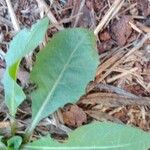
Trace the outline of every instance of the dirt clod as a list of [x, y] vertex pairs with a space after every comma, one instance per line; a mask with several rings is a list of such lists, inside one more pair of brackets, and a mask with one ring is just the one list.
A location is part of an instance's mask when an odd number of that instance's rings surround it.
[[85, 112], [80, 108], [76, 105], [72, 105], [67, 111], [63, 112], [64, 123], [67, 125], [75, 127], [76, 125], [76, 127], [80, 126], [87, 121], [87, 118]]

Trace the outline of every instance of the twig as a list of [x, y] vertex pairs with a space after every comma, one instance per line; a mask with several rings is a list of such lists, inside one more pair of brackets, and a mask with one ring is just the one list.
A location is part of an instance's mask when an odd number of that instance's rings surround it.
[[133, 54], [136, 50], [140, 49], [147, 40], [150, 39], [150, 33], [145, 34], [144, 36], [140, 41], [136, 42], [136, 44], [125, 56], [121, 59], [124, 59], [128, 57], [129, 55]]
[[[0, 59], [4, 60], [5, 58], [5, 54], [6, 56], [5, 52], [3, 52], [0, 48]], [[1, 43], [1, 42], [0, 41], [0, 43]]]
[[132, 3], [134, 4], [130, 4], [129, 7], [128, 7], [121, 12], [120, 11], [119, 16], [124, 14], [128, 11], [134, 9], [137, 5], [137, 3]]
[[92, 91], [98, 91], [96, 92], [100, 91], [105, 90], [105, 91], [114, 93], [124, 96], [132, 98], [136, 98], [137, 96], [129, 92], [128, 92], [121, 88], [117, 87], [107, 84], [97, 83], [93, 82], [89, 84], [86, 90], [87, 94], [88, 93]]
[[149, 97], [145, 97], [131, 98], [125, 96], [121, 96], [116, 94], [106, 93], [101, 93], [100, 92], [96, 93], [90, 94], [84, 97], [82, 97], [78, 103], [81, 104], [87, 104], [85, 105], [92, 104], [90, 105], [95, 104], [93, 105], [97, 104], [101, 104], [102, 106], [111, 107], [115, 107], [129, 105], [135, 105], [146, 106], [150, 106], [150, 99]]
[[132, 68], [132, 69], [124, 71], [124, 72], [109, 79], [107, 79], [107, 83], [109, 83], [114, 82], [114, 81], [123, 77], [131, 74], [136, 72], [138, 69], [139, 68]]
[[109, 121], [107, 120], [118, 123], [123, 124], [123, 122], [113, 116], [110, 115], [104, 112], [99, 111], [89, 110], [90, 111], [85, 111], [85, 113], [86, 113], [91, 117], [99, 121], [107, 121], [105, 120]]
[[122, 51], [120, 51], [114, 55], [107, 60], [102, 64], [100, 65], [97, 71], [96, 75], [98, 76], [99, 75], [104, 71], [111, 66], [119, 59], [124, 55], [124, 52]]
[[136, 23], [137, 25], [140, 29], [141, 30], [147, 33], [150, 32], [150, 27], [146, 26], [139, 22]]
[[39, 8], [40, 8], [44, 7], [42, 8], [46, 11], [45, 12], [47, 15], [52, 24], [54, 24], [54, 25], [58, 30], [62, 30], [63, 29], [62, 25], [61, 27], [53, 14], [48, 7], [46, 3], [42, 0], [36, 0], [39, 6]]
[[143, 33], [135, 24], [129, 21], [129, 23], [132, 29], [139, 33]]
[[[82, 0], [82, 1], [79, 8], [78, 13], [79, 14], [81, 11], [85, 3], [85, 0]], [[77, 15], [74, 25], [74, 27], [76, 27], [78, 23], [80, 16], [80, 15]]]
[[124, 4], [124, 0], [117, 6], [116, 10], [115, 8], [111, 15], [108, 19], [103, 28], [105, 28], [113, 18], [119, 11], [123, 5]]
[[17, 33], [20, 29], [20, 27], [18, 22], [16, 16], [12, 7], [12, 5], [10, 1], [11, 0], [6, 0], [7, 8], [8, 6], [8, 11], [9, 11], [12, 23], [15, 30]]
[[5, 24], [10, 27], [12, 27], [12, 23], [8, 20], [0, 16], [0, 24], [4, 25]]
[[119, 11], [118, 7], [121, 8], [120, 5], [121, 2], [123, 5], [124, 0], [115, 0], [115, 1], [112, 6], [111, 8], [110, 6], [110, 8], [105, 15], [98, 25], [94, 31], [94, 34], [97, 35], [102, 28], [103, 28], [106, 23], [108, 23], [109, 18], [111, 17], [111, 18]]

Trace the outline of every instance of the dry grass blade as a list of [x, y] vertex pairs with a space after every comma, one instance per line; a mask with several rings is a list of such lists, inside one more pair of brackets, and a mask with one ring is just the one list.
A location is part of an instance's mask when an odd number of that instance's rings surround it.
[[130, 22], [128, 23], [131, 25], [132, 29], [133, 29], [139, 33], [143, 33], [142, 32], [134, 23]]
[[50, 20], [53, 25], [54, 23], [54, 25], [57, 29], [62, 30], [63, 29], [62, 25], [61, 27], [53, 14], [50, 10], [45, 2], [46, 1], [40, 0], [36, 0], [40, 8], [44, 7], [42, 8], [46, 11], [45, 12]]
[[1, 20], [0, 24], [4, 24], [3, 25], [5, 24], [10, 27], [12, 26], [12, 23], [8, 20], [0, 16], [0, 22]]
[[124, 59], [128, 57], [129, 55], [133, 54], [136, 50], [140, 49], [147, 40], [150, 39], [150, 33], [145, 34], [144, 36], [140, 41], [136, 42], [136, 44], [125, 56], [121, 59]]
[[111, 78], [107, 79], [107, 83], [109, 83], [113, 82], [118, 79], [131, 74], [136, 72], [138, 69], [139, 68], [132, 68], [132, 69], [124, 71], [124, 72]]
[[120, 120], [106, 113], [98, 111], [90, 110], [89, 111], [85, 111], [89, 116], [99, 121], [109, 121], [107, 120], [118, 123], [122, 123]]
[[[99, 31], [102, 30], [102, 29], [107, 22], [108, 25], [108, 19], [110, 22], [110, 18], [109, 20], [110, 16], [112, 19], [113, 17], [119, 10], [124, 2], [124, 0], [115, 0], [113, 4], [110, 8], [106, 14], [100, 22], [94, 31], [94, 34], [97, 35], [98, 35]], [[121, 2], [121, 6], [120, 4]]]
[[9, 11], [12, 23], [15, 30], [17, 33], [20, 29], [20, 27], [18, 22], [16, 16], [12, 7], [12, 5], [10, 1], [11, 0], [6, 0], [6, 3], [8, 7], [8, 11]]
[[80, 5], [76, 19], [74, 25], [74, 27], [76, 27], [78, 23], [80, 16], [81, 15], [79, 15], [85, 3], [85, 0], [82, 0], [82, 1]]
[[117, 7], [116, 10], [115, 8], [111, 15], [108, 19], [105, 25], [104, 24], [104, 29], [106, 27], [113, 18], [119, 11], [123, 5], [124, 4], [124, 0], [122, 1], [121, 2]]
[[[97, 72], [97, 78], [96, 82], [99, 83], [103, 80], [112, 72], [115, 67], [116, 67], [122, 62], [126, 59], [129, 57], [127, 56], [129, 56], [142, 47], [145, 42], [150, 38], [150, 33], [146, 33], [148, 34], [145, 34], [143, 38], [140, 40], [138, 40], [134, 43], [136, 43], [133, 48], [132, 48], [125, 53], [127, 54], [123, 53], [122, 54], [119, 52], [116, 54], [110, 58], [100, 66], [100, 68]], [[103, 74], [102, 73], [103, 71], [107, 71]], [[107, 70], [105, 70], [109, 67], [112, 67], [110, 68]], [[113, 60], [113, 62], [109, 61], [112, 60]], [[116, 55], [118, 56], [116, 57], [115, 55]]]
[[84, 104], [101, 104], [103, 106], [111, 107], [115, 107], [129, 105], [135, 105], [146, 106], [150, 106], [150, 98], [146, 97], [132, 98], [127, 97], [125, 96], [121, 96], [116, 94], [106, 93], [92, 93], [94, 94], [90, 94], [84, 97], [82, 97], [79, 103]]
[[136, 23], [139, 28], [143, 31], [147, 33], [149, 33], [150, 31], [150, 27], [146, 26], [143, 24], [139, 22]]
[[94, 83], [90, 83], [87, 88], [86, 91], [88, 93], [92, 91], [100, 91], [104, 90], [108, 92], [115, 93], [120, 95], [124, 95], [124, 96], [132, 98], [136, 98], [137, 96], [122, 89], [118, 87], [113, 86], [108, 84], [96, 83], [92, 82]]
[[[103, 80], [112, 72], [113, 69], [120, 64], [121, 61], [119, 61], [122, 60], [120, 59], [123, 55], [119, 56], [116, 61], [114, 61], [114, 64], [112, 65], [112, 63], [109, 62], [108, 60], [108, 63], [110, 63], [111, 68], [107, 70], [106, 71], [104, 74], [102, 74], [101, 77], [100, 74], [97, 75], [97, 80], [96, 81], [97, 83], [100, 83]], [[112, 65], [112, 66], [111, 65]], [[100, 77], [99, 76], [100, 76]]]
[[118, 53], [114, 55], [102, 64], [100, 65], [98, 69], [96, 75], [97, 73], [97, 77], [99, 75], [108, 68], [115, 63], [118, 59], [122, 57], [124, 53], [120, 52], [118, 52]]

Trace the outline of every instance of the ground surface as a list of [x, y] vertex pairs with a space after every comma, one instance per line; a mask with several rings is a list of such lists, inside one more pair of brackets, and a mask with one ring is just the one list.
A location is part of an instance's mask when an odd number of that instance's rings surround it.
[[[41, 122], [37, 128], [33, 137], [37, 137], [41, 134], [45, 134], [48, 132], [59, 134], [64, 133], [64, 131], [68, 132], [72, 129], [95, 120], [103, 121], [104, 120], [109, 120], [114, 122], [134, 125], [146, 131], [150, 131], [150, 107], [148, 102], [150, 101], [150, 41], [148, 38], [150, 31], [150, 2], [147, 0], [127, 0], [123, 3], [122, 3], [118, 12], [110, 17], [104, 22], [105, 26], [99, 30], [97, 41], [97, 47], [100, 58], [100, 64], [94, 81], [91, 82], [87, 87], [85, 94], [76, 105], [68, 105], [58, 111], [53, 115]], [[115, 0], [54, 0], [46, 0], [47, 7], [51, 10], [59, 24], [59, 26], [62, 26], [66, 28], [71, 27], [84, 27], [94, 31], [112, 6], [112, 4]], [[0, 77], [1, 79], [5, 68], [5, 64], [3, 57], [7, 51], [11, 39], [12, 39], [16, 32], [10, 17], [5, 0], [0, 0]], [[43, 11], [37, 4], [36, 0], [13, 0], [12, 3], [20, 28], [29, 27], [38, 19], [43, 16]], [[30, 106], [30, 101], [25, 101], [18, 111], [17, 116], [19, 127], [19, 132], [22, 133], [26, 127], [30, 120], [31, 113]], [[29, 87], [27, 82], [32, 63], [32, 59], [28, 58], [22, 62], [22, 68], [19, 73], [18, 79], [22, 86], [29, 92]], [[5, 135], [9, 129], [7, 110], [3, 104], [3, 88], [1, 84], [0, 90], [1, 94], [0, 105], [0, 132], [3, 131]], [[54, 33], [58, 31], [55, 25], [49, 27], [48, 34], [47, 32], [48, 37], [52, 37]]]

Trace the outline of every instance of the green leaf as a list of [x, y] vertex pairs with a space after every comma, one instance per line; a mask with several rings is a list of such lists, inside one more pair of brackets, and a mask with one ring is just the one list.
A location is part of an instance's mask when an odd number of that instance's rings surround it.
[[24, 29], [19, 32], [13, 39], [10, 44], [10, 46], [5, 58], [6, 62], [6, 70], [3, 81], [5, 93], [5, 100], [6, 104], [8, 107], [11, 115], [14, 117], [18, 106], [22, 103], [25, 98], [25, 95], [21, 88], [16, 82], [18, 68], [21, 60], [25, 55], [29, 53], [33, 50], [41, 43], [43, 39], [48, 26], [48, 18], [44, 18], [36, 23], [31, 29], [32, 30], [26, 29]]
[[15, 136], [13, 137], [7, 141], [8, 149], [9, 150], [19, 150], [20, 147], [22, 142], [22, 138], [19, 136]]
[[36, 63], [31, 73], [31, 80], [37, 84], [37, 88], [32, 94], [32, 123], [29, 129], [29, 134], [33, 130], [40, 120], [52, 113], [65, 104], [71, 102], [71, 103], [77, 101], [84, 92], [85, 88], [89, 81], [94, 79], [95, 74], [98, 64], [98, 57], [96, 49], [96, 42], [95, 37], [93, 33], [85, 29], [79, 28], [72, 29], [67, 29], [55, 34], [53, 38], [49, 42], [45, 48], [38, 54]]
[[139, 129], [128, 126], [107, 122], [100, 123], [96, 122], [79, 128], [71, 133], [70, 132], [69, 139], [70, 140], [63, 142], [65, 143], [60, 143], [55, 140], [50, 138], [51, 137], [43, 137], [43, 138], [32, 143], [27, 144], [23, 146], [22, 150], [83, 150], [81, 149], [90, 150], [105, 150], [103, 149], [112, 150], [147, 150], [150, 146], [150, 133], [147, 133]]
[[2, 143], [2, 138], [4, 137], [0, 136], [0, 150], [7, 150], [7, 148], [3, 142]]

